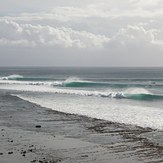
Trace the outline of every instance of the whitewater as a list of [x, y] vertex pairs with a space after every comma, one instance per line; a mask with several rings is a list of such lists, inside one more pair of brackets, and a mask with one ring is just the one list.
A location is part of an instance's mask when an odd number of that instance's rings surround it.
[[82, 115], [94, 118], [107, 120], [113, 122], [152, 128], [155, 129], [163, 129], [163, 83], [163, 70], [152, 70], [158, 73], [150, 73], [151, 69], [147, 70], [133, 69], [133, 71], [126, 69], [103, 69], [103, 71], [100, 69], [80, 69], [80, 71], [75, 69], [50, 69], [38, 69], [33, 70], [29, 69], [17, 69], [7, 74], [4, 70], [0, 74], [0, 89], [11, 91], [11, 95], [16, 96], [24, 100], [58, 111], [73, 114]]

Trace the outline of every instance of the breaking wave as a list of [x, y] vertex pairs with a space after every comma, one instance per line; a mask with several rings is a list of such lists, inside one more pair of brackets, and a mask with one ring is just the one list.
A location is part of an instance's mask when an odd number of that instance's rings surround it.
[[113, 79], [115, 80], [111, 79], [107, 79], [109, 80], [104, 82], [98, 81], [92, 81], [86, 80], [82, 80], [78, 78], [68, 78], [67, 80], [63, 81], [62, 86], [65, 87], [80, 87], [78, 88], [83, 87], [101, 87], [118, 88], [128, 88], [133, 87], [131, 88], [138, 87], [143, 87], [141, 88], [148, 87], [163, 87], [163, 83], [158, 82], [158, 83], [146, 79], [143, 81], [134, 80], [130, 80], [126, 79], [125, 81], [123, 78], [121, 82], [121, 79], [115, 79], [117, 80]]
[[[87, 87], [85, 88], [92, 87], [101, 87], [116, 88], [120, 88], [139, 87], [143, 87], [141, 88], [148, 87], [163, 87], [163, 83], [158, 83], [151, 81], [144, 80], [142, 83], [142, 81], [140, 82], [136, 80], [124, 80], [123, 78], [122, 83], [120, 79], [115, 80], [109, 79], [107, 79], [109, 80], [104, 82], [98, 81], [83, 80], [76, 77], [69, 77], [68, 79], [64, 80], [58, 80], [53, 78], [33, 77], [26, 77], [21, 75], [15, 74], [12, 75], [3, 77], [0, 77], [0, 83], [9, 83], [14, 84], [16, 83], [21, 84], [21, 80], [24, 84], [35, 85], [49, 85], [48, 83], [50, 83], [50, 85], [58, 86], [67, 87]], [[9, 81], [11, 82], [6, 82]]]
[[0, 78], [2, 80], [17, 80], [25, 78], [21, 75], [15, 74], [12, 75], [3, 77]]
[[[80, 79], [75, 77], [68, 78], [67, 80], [63, 81], [56, 81], [52, 80], [44, 81], [38, 80], [41, 78], [37, 78], [25, 77], [21, 75], [14, 74], [9, 76], [3, 77], [0, 78], [1, 89], [8, 89], [26, 91], [35, 91], [50, 92], [64, 94], [78, 95], [85, 96], [93, 96], [109, 98], [123, 99], [140, 100], [150, 100], [148, 101], [157, 100], [161, 100], [163, 99], [163, 95], [155, 94], [152, 93], [147, 90], [145, 86], [138, 84], [128, 83], [124, 83], [98, 82], [83, 80]], [[104, 86], [111, 89], [112, 90], [112, 88], [121, 88], [118, 90], [124, 90], [119, 92], [114, 90], [114, 91], [98, 91], [94, 90], [94, 91], [85, 90], [77, 89], [73, 89], [73, 87], [101, 87], [99, 86]], [[6, 88], [2, 86], [7, 85]], [[40, 87], [35, 87], [35, 86], [39, 86]]]
[[[0, 85], [0, 89], [14, 90], [21, 91], [38, 92], [42, 92], [60, 94], [70, 95], [85, 96], [90, 96], [106, 98], [124, 99], [137, 100], [146, 100], [150, 101], [157, 100], [161, 100], [163, 99], [163, 95], [159, 95], [150, 93], [151, 92], [145, 92], [141, 90], [143, 89], [137, 88], [132, 89], [137, 91], [134, 93], [130, 93], [128, 90], [120, 91], [119, 92], [114, 90], [112, 92], [111, 90], [105, 91], [88, 90], [72, 89], [65, 88], [59, 87], [54, 87], [54, 83], [47, 83], [47, 85], [44, 84], [46, 83], [34, 83], [30, 84], [28, 83], [27, 85], [15, 84]], [[57, 86], [60, 83], [56, 83]], [[144, 88], [143, 90], [145, 90]]]

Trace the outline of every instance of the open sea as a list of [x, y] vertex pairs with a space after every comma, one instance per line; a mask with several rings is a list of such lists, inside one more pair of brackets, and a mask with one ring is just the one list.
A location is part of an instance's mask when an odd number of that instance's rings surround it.
[[24, 100], [37, 104], [50, 109], [62, 112], [87, 116], [89, 117], [107, 120], [113, 122], [138, 126], [143, 127], [148, 127], [154, 129], [163, 129], [163, 68], [69, 68], [59, 68], [55, 67], [51, 68], [25, 68], [27, 67], [19, 68], [13, 67], [7, 68], [0, 67], [0, 89], [10, 90], [13, 96], [17, 96]]

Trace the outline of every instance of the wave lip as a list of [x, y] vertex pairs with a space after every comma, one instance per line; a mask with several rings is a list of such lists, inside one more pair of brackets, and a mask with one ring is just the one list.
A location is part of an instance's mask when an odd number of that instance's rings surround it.
[[79, 81], [75, 81], [73, 82], [63, 82], [63, 86], [66, 87], [87, 87], [96, 86], [100, 84], [98, 83], [92, 82], [88, 82], [84, 81], [86, 82]]
[[136, 82], [130, 82], [126, 80], [126, 82], [121, 82], [117, 81], [115, 82], [111, 81], [103, 82], [97, 81], [93, 81], [81, 80], [77, 78], [70, 78], [69, 80], [69, 78], [63, 82], [62, 86], [65, 87], [103, 87], [120, 88], [128, 88], [130, 87], [135, 88], [135, 87], [139, 88], [150, 87], [148, 88], [155, 87], [163, 87], [163, 84], [159, 83], [156, 84], [155, 82], [140, 82], [134, 81]]
[[105, 82], [90, 81], [88, 80], [82, 80], [78, 78], [74, 77], [71, 77], [69, 78], [63, 82], [62, 86], [65, 87], [100, 87], [98, 86], [103, 87], [108, 86], [112, 86], [113, 84]]
[[159, 100], [163, 99], [163, 96], [161, 95], [147, 94], [125, 94], [125, 98], [129, 99], [138, 100], [149, 100], [150, 101], [155, 100]]

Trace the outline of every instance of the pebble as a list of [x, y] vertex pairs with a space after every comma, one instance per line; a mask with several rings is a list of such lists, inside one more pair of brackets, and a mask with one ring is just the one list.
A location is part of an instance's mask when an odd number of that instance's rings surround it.
[[41, 125], [37, 125], [34, 127], [38, 128], [41, 128]]

